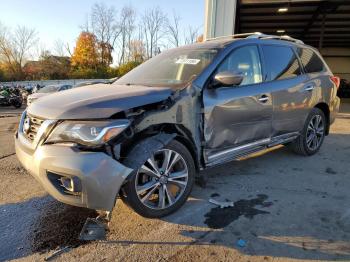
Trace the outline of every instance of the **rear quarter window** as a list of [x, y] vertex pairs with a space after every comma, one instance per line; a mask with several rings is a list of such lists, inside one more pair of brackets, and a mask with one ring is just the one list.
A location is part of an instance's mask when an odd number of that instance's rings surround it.
[[305, 72], [308, 73], [312, 73], [323, 72], [327, 69], [326, 68], [323, 61], [321, 59], [312, 49], [308, 48], [298, 48], [298, 55], [304, 67]]
[[267, 71], [269, 75], [269, 80], [278, 80], [296, 77], [302, 73], [300, 65], [297, 57], [291, 47], [287, 46], [267, 45], [262, 45], [262, 48], [264, 56], [265, 64]]

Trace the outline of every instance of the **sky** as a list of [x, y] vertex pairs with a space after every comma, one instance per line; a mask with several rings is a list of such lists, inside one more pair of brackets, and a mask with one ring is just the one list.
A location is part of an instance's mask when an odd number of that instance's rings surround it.
[[204, 0], [2, 0], [0, 6], [0, 22], [9, 27], [15, 27], [18, 25], [24, 25], [36, 30], [40, 39], [41, 47], [49, 50], [54, 48], [54, 44], [57, 39], [61, 39], [63, 42], [68, 43], [72, 46], [79, 34], [80, 30], [79, 26], [83, 24], [94, 3], [99, 2], [103, 2], [109, 6], [113, 5], [117, 11], [126, 5], [130, 5], [136, 9], [138, 15], [140, 15], [147, 9], [158, 6], [165, 12], [171, 15], [174, 10], [181, 18], [181, 26], [187, 28], [189, 24], [193, 27], [204, 27]]

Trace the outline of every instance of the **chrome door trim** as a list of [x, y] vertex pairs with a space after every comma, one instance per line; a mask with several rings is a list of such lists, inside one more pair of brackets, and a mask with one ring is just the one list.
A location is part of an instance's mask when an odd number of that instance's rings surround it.
[[306, 91], [311, 91], [315, 88], [314, 85], [310, 84], [312, 85], [308, 85], [303, 89]]
[[266, 95], [262, 95], [264, 96], [261, 96], [258, 100], [263, 103], [267, 102], [269, 99], [270, 98]]
[[293, 141], [293, 140], [297, 138], [300, 134], [299, 132], [290, 132], [285, 134], [276, 136], [272, 138], [270, 144], [269, 142], [268, 147], [272, 147], [278, 145]]

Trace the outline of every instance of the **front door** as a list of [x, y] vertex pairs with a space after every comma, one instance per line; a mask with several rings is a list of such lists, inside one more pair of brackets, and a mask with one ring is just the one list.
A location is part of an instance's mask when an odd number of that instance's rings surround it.
[[263, 77], [258, 45], [249, 45], [234, 49], [217, 68], [216, 73], [224, 71], [232, 71], [241, 73], [244, 77], [240, 85], [236, 86], [218, 86], [214, 88], [206, 87], [203, 94], [204, 108], [204, 133], [205, 147], [204, 154], [208, 165], [223, 162], [225, 158], [260, 145], [268, 143], [271, 134], [272, 112], [272, 103], [269, 85], [263, 82]]

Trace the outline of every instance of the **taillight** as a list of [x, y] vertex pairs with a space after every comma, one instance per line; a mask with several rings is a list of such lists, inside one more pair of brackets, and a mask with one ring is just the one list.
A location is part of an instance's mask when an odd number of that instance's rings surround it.
[[336, 76], [331, 76], [330, 78], [335, 85], [336, 85], [337, 89], [339, 89], [340, 83], [340, 78]]

